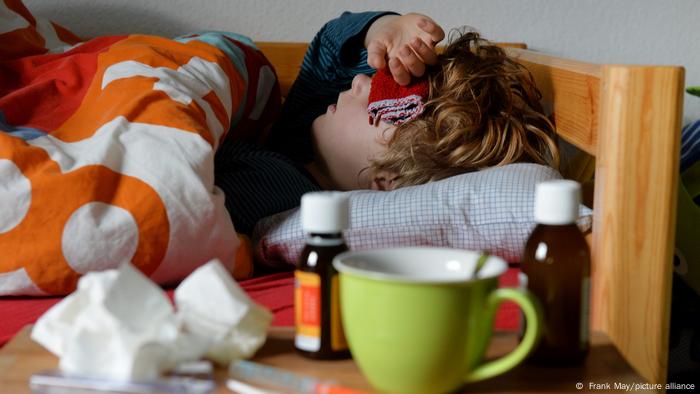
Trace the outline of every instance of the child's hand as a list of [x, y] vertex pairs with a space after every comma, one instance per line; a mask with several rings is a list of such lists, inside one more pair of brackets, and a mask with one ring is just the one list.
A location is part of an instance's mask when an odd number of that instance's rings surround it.
[[435, 51], [435, 45], [444, 38], [445, 34], [441, 27], [430, 18], [424, 15], [412, 13], [401, 16], [395, 15], [386, 15], [373, 22], [365, 37], [365, 45], [368, 51], [368, 64], [375, 69], [381, 69], [387, 65], [387, 58], [389, 68], [396, 82], [402, 85], [407, 85], [410, 81], [412, 76], [420, 77], [424, 74], [426, 65], [434, 65], [437, 61], [437, 55]]

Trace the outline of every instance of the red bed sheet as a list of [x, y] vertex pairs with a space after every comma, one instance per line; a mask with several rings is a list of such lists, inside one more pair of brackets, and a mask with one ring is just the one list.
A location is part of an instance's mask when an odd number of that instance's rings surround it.
[[[273, 326], [292, 326], [294, 321], [293, 310], [293, 295], [294, 281], [292, 272], [282, 272], [259, 277], [239, 282], [241, 286], [252, 299], [265, 306], [274, 314]], [[8, 341], [25, 325], [33, 323], [47, 310], [60, 301], [63, 297], [1, 297], [0, 302], [0, 347]], [[519, 322], [519, 310], [512, 302], [505, 302], [497, 313], [495, 325], [498, 330], [517, 330]], [[513, 287], [517, 286], [517, 278], [518, 268], [511, 268], [501, 277], [500, 286]], [[172, 298], [173, 289], [167, 291], [168, 295]]]

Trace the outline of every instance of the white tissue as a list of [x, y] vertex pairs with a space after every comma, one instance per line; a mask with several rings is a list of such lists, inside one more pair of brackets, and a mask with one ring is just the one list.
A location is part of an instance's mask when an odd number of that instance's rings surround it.
[[128, 263], [115, 270], [90, 273], [80, 279], [77, 290], [44, 314], [37, 322], [32, 331], [32, 338], [60, 358], [59, 368], [64, 372], [89, 376], [117, 379], [152, 379], [182, 361], [196, 359], [208, 345], [207, 341], [184, 332], [165, 293], [138, 270]]
[[119, 269], [88, 273], [79, 280], [77, 290], [41, 316], [32, 330], [31, 337], [60, 358], [59, 367], [64, 372], [78, 375], [123, 380], [133, 379], [144, 380], [154, 379], [182, 362], [200, 359], [207, 351], [217, 361], [250, 356], [263, 344], [272, 315], [262, 307], [252, 302], [236, 284], [218, 260], [214, 260], [196, 271], [181, 284], [176, 291], [177, 313], [163, 291], [129, 263], [123, 264]]
[[236, 283], [217, 259], [196, 270], [181, 283], [175, 291], [175, 300], [179, 315], [182, 319], [188, 332], [208, 338], [213, 342], [207, 351], [206, 357], [222, 365], [226, 365], [234, 359], [247, 358], [253, 355], [265, 341], [267, 329], [273, 317], [268, 310], [252, 301]]

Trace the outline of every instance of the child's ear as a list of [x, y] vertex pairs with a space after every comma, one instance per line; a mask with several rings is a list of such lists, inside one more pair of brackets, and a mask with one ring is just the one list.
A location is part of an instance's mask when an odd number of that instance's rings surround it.
[[397, 173], [381, 170], [376, 173], [373, 178], [371, 189], [374, 190], [390, 191], [395, 189], [394, 181], [399, 177]]

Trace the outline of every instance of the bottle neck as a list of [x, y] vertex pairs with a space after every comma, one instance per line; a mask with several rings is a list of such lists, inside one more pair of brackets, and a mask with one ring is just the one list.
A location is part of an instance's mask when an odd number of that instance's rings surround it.
[[338, 232], [339, 233], [309, 233], [306, 240], [306, 244], [317, 246], [332, 246], [344, 244], [344, 240], [342, 236], [342, 233]]
[[538, 226], [542, 226], [558, 228], [566, 227], [571, 226], [575, 226], [576, 224], [576, 222], [564, 223], [557, 224], [553, 224], [537, 222], [536, 223]]

